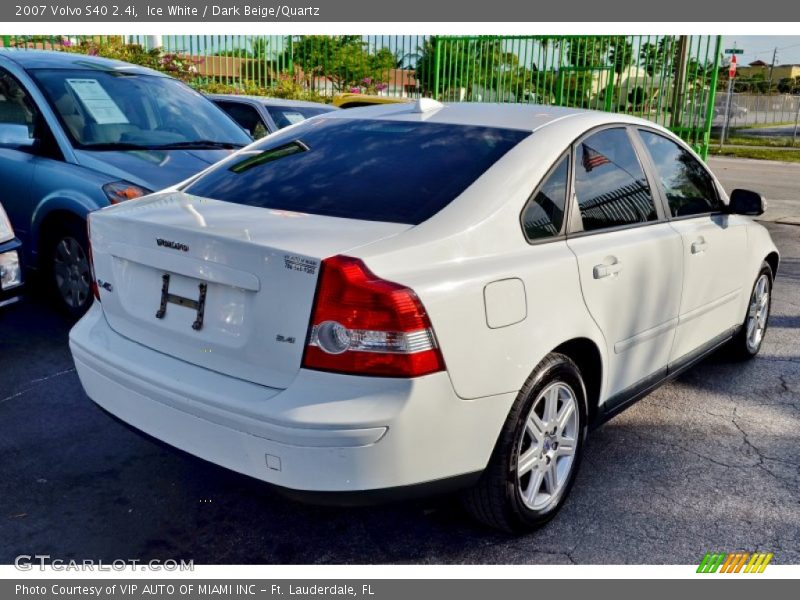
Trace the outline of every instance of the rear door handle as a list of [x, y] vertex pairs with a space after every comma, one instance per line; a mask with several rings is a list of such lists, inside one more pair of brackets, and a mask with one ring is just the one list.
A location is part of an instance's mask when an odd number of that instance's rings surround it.
[[698, 254], [704, 252], [708, 246], [707, 242], [702, 240], [698, 240], [691, 244], [691, 254]]
[[595, 265], [593, 269], [593, 277], [596, 279], [606, 278], [607, 277], [616, 275], [622, 270], [622, 266], [620, 260], [610, 265], [604, 264]]

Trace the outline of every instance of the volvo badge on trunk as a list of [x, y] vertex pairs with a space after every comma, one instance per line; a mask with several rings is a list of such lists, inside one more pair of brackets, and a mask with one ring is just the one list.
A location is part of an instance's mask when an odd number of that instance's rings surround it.
[[189, 249], [188, 245], [178, 242], [161, 238], [157, 238], [156, 241], [158, 246], [162, 247], [166, 247], [187, 252]]

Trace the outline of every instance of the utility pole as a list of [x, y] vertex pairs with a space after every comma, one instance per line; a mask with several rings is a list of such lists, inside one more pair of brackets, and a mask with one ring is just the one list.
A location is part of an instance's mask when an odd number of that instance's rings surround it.
[[773, 72], [775, 65], [777, 56], [777, 52], [778, 48], [775, 47], [773, 54], [772, 62], [769, 70], [768, 87], [767, 92], [769, 93], [771, 90], [772, 81], [773, 77]]
[[774, 49], [772, 61], [769, 71], [768, 86], [766, 91], [768, 98], [769, 105], [767, 111], [765, 111], [765, 124], [767, 121], [767, 114], [770, 109], [773, 108], [771, 100], [771, 92], [773, 77], [773, 72], [775, 65], [777, 56], [777, 52], [778, 48], [776, 46]]

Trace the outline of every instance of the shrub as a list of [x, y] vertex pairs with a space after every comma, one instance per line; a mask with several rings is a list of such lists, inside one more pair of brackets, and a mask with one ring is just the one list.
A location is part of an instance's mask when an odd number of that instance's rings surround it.
[[197, 66], [202, 60], [175, 53], [168, 53], [159, 48], [147, 50], [142, 45], [125, 43], [119, 38], [112, 37], [100, 39], [85, 39], [77, 43], [61, 44], [62, 51], [119, 60], [160, 71], [182, 80], [190, 82], [196, 78], [198, 74]]
[[288, 75], [280, 75], [272, 86], [262, 86], [251, 80], [243, 80], [235, 84], [213, 81], [205, 81], [198, 79], [190, 83], [196, 90], [208, 94], [228, 94], [262, 96], [310, 101], [322, 103], [329, 103], [332, 99], [316, 92], [303, 89], [301, 84], [295, 81]]
[[270, 85], [262, 85], [250, 79], [243, 79], [235, 83], [225, 83], [203, 78], [198, 71], [198, 66], [203, 60], [182, 54], [171, 52], [165, 52], [160, 48], [148, 50], [138, 44], [124, 43], [121, 38], [104, 38], [102, 39], [87, 39], [77, 42], [62, 41], [59, 47], [63, 51], [120, 60], [166, 73], [187, 83], [199, 91], [210, 94], [241, 94], [313, 101], [325, 103], [329, 103], [332, 99], [312, 90], [306, 90], [301, 83], [288, 74], [282, 74]]

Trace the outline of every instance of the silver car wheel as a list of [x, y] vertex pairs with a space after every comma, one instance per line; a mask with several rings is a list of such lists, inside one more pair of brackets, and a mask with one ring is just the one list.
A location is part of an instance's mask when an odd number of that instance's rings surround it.
[[63, 301], [71, 308], [79, 308], [87, 301], [91, 292], [91, 273], [88, 258], [81, 245], [77, 240], [71, 237], [63, 237], [55, 247], [53, 267], [56, 285]]
[[570, 386], [562, 382], [554, 382], [543, 390], [535, 400], [527, 417], [518, 445], [519, 450], [516, 467], [518, 491], [525, 506], [532, 510], [541, 510], [549, 505], [557, 496], [568, 480], [574, 464], [579, 432], [579, 422], [578, 405], [575, 393]]
[[749, 306], [746, 324], [746, 342], [748, 350], [754, 354], [759, 350], [766, 328], [769, 315], [770, 301], [770, 278], [766, 273], [762, 273], [757, 280], [753, 290]]

